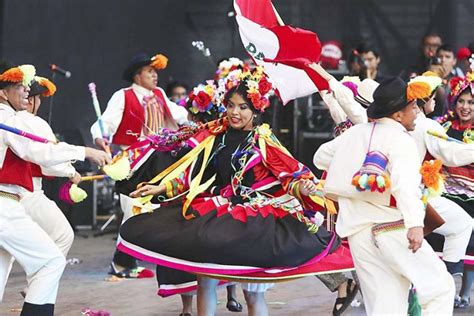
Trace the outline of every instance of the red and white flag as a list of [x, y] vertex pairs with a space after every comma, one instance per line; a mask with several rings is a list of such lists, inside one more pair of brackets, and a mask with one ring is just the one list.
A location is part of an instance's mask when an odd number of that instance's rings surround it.
[[245, 49], [257, 65], [262, 65], [270, 78], [284, 104], [296, 98], [310, 95], [320, 90], [328, 89], [328, 82], [307, 65], [319, 61], [321, 52], [321, 44], [317, 35], [313, 32], [293, 27], [280, 25], [278, 16], [270, 0], [234, 0], [234, 6], [240, 34]]

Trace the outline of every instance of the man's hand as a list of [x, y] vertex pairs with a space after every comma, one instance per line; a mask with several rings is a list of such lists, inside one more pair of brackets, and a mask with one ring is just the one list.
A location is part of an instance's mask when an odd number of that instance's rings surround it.
[[108, 140], [103, 138], [96, 138], [95, 141], [96, 146], [97, 146], [103, 150], [103, 151], [108, 152], [110, 151], [110, 145]]
[[408, 247], [414, 254], [421, 246], [424, 238], [423, 227], [413, 227], [408, 229], [407, 238], [409, 242], [409, 247]]
[[69, 179], [72, 183], [77, 185], [78, 184], [81, 182], [81, 175], [77, 172], [75, 172], [74, 176], [70, 177]]
[[110, 154], [109, 154], [104, 151], [99, 150], [87, 147], [85, 147], [85, 157], [94, 163], [101, 167], [107, 164], [111, 163], [112, 160]]

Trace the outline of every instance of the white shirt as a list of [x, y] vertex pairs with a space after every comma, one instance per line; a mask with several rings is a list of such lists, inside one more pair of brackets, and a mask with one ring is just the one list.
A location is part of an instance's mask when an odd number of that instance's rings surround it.
[[410, 133], [414, 139], [418, 149], [419, 158], [422, 162], [427, 152], [431, 154], [433, 157], [442, 161], [443, 165], [454, 167], [455, 166], [462, 166], [474, 163], [474, 143], [468, 144], [463, 144], [447, 141], [431, 135], [426, 132], [429, 130], [436, 132], [440, 134], [445, 134], [444, 128], [437, 122], [431, 119], [427, 118], [424, 114], [420, 112], [415, 121], [415, 130]]
[[[46, 144], [34, 141], [7, 131], [0, 130], [0, 167], [3, 167], [3, 165], [7, 149], [9, 148], [20, 158], [37, 164], [43, 167], [50, 167], [70, 161], [77, 160], [83, 161], [85, 158], [85, 148], [81, 146], [76, 146], [61, 142], [57, 144], [50, 143]], [[30, 119], [21, 112], [17, 112], [8, 105], [0, 103], [0, 123], [34, 134], [36, 133], [35, 128], [35, 123], [32, 123]], [[12, 193], [23, 195], [27, 190], [17, 185], [4, 184], [0, 184], [0, 190]]]
[[[101, 118], [103, 123], [105, 135], [102, 135], [99, 125], [97, 121], [91, 126], [91, 132], [93, 140], [103, 137], [108, 137], [111, 139], [115, 134], [122, 120], [124, 109], [125, 111], [125, 91], [126, 88], [115, 92], [112, 96], [107, 105], [107, 107]], [[178, 124], [184, 124], [187, 120], [188, 112], [182, 107], [169, 100], [162, 88], [157, 87], [162, 93], [173, 118]], [[140, 102], [147, 96], [152, 96], [154, 95], [153, 91], [145, 88], [134, 83], [131, 87]]]
[[336, 124], [343, 122], [349, 119], [355, 124], [365, 123], [368, 121], [366, 109], [359, 104], [354, 98], [353, 93], [350, 89], [334, 78], [329, 81], [329, 86], [332, 91], [331, 93], [325, 92], [321, 93], [323, 100], [328, 107], [331, 115]]
[[[343, 237], [353, 235], [361, 230], [378, 223], [390, 222], [403, 219], [406, 227], [423, 227], [425, 211], [421, 198], [422, 196], [420, 188], [421, 178], [419, 171], [421, 165], [415, 143], [402, 125], [389, 118], [378, 119], [372, 138], [370, 150], [383, 152], [389, 158], [386, 171], [391, 181], [391, 187], [383, 193], [373, 192], [359, 192], [351, 183], [353, 175], [360, 169], [366, 156], [368, 149], [373, 123], [359, 124], [352, 127], [335, 139], [320, 146], [314, 156], [314, 163], [319, 169], [327, 170], [328, 174], [324, 187], [325, 192], [328, 197], [335, 199], [339, 202], [339, 212], [336, 227], [337, 233]], [[389, 207], [391, 194], [396, 198], [397, 208]]]
[[[56, 137], [50, 126], [46, 121], [41, 118], [26, 111], [21, 111], [16, 113], [20, 118], [27, 120], [32, 124], [30, 125], [34, 130], [35, 135], [51, 140], [56, 140]], [[62, 163], [48, 167], [40, 166], [42, 173], [47, 176], [62, 177], [72, 178], [75, 175], [76, 171], [69, 160], [68, 162]], [[42, 177], [33, 177], [34, 191], [38, 191], [42, 189]]]

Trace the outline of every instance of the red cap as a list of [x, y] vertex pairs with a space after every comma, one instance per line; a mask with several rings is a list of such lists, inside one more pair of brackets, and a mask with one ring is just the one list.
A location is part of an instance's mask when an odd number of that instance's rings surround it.
[[468, 47], [463, 47], [459, 49], [457, 53], [457, 59], [459, 60], [463, 60], [469, 58], [471, 56], [471, 52]]
[[328, 42], [324, 42], [321, 48], [321, 55], [320, 59], [321, 63], [321, 66], [326, 69], [338, 69], [340, 59], [342, 58], [342, 54], [341, 43], [337, 41], [326, 41]]

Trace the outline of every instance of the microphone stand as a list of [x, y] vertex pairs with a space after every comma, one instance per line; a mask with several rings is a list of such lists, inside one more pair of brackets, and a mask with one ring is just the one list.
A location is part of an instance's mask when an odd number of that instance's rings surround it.
[[[49, 100], [49, 108], [48, 119], [48, 123], [51, 127], [52, 126], [52, 122], [53, 106], [53, 101], [54, 95], [53, 95], [48, 98]], [[54, 84], [55, 75], [56, 77], [56, 72], [52, 70], [51, 80]]]

